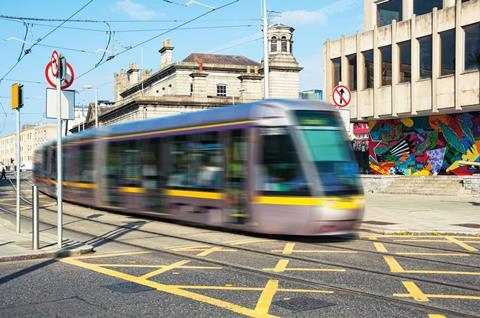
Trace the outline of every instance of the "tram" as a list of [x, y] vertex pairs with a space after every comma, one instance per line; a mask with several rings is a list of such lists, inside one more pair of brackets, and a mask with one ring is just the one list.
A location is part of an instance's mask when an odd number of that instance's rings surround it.
[[[63, 138], [63, 197], [65, 201], [97, 208], [127, 213], [147, 215], [257, 233], [311, 236], [350, 234], [358, 229], [364, 213], [364, 198], [357, 167], [339, 112], [329, 104], [319, 102], [288, 100], [267, 100], [258, 102], [114, 125], [86, 131]], [[51, 196], [56, 195], [56, 143], [50, 142], [37, 149], [34, 158], [34, 182], [41, 191]]]

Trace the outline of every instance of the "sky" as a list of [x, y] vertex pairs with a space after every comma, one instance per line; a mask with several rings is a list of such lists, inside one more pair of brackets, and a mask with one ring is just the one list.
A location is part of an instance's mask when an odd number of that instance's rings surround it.
[[[71, 88], [76, 90], [76, 105], [86, 104], [94, 100], [93, 91], [83, 89], [87, 85], [98, 86], [98, 98], [105, 100], [113, 100], [113, 74], [133, 62], [140, 68], [158, 70], [160, 63], [159, 50], [164, 39], [170, 39], [173, 50], [174, 61], [180, 61], [192, 53], [208, 53], [242, 55], [260, 61], [263, 53], [260, 15], [261, 11], [261, 0], [241, 0], [207, 15], [211, 8], [218, 8], [235, 0], [94, 0], [71, 19], [92, 20], [96, 22], [68, 22], [56, 29], [62, 22], [54, 19], [67, 19], [86, 4], [89, 0], [74, 1], [30, 0], [14, 1], [0, 0], [0, 16], [53, 19], [49, 21], [15, 20], [0, 17], [0, 79], [5, 78], [0, 83], [0, 137], [15, 132], [15, 112], [11, 110], [11, 84], [17, 81], [24, 84], [25, 107], [21, 110], [21, 125], [48, 123], [44, 116], [47, 83], [43, 72], [54, 48], [63, 54], [74, 69], [76, 78]], [[283, 23], [294, 27], [294, 55], [304, 69], [300, 74], [301, 90], [323, 88], [323, 43], [328, 39], [337, 39], [344, 35], [351, 35], [363, 28], [363, 0], [268, 0], [268, 9], [271, 13], [270, 23]], [[44, 38], [26, 54], [7, 76], [6, 74], [18, 60], [20, 53], [40, 38]], [[167, 31], [203, 14], [205, 15], [175, 31]], [[132, 49], [126, 50], [154, 37], [156, 38]], [[110, 55], [117, 55], [112, 59], [105, 61]], [[104, 61], [96, 68], [99, 61]]]

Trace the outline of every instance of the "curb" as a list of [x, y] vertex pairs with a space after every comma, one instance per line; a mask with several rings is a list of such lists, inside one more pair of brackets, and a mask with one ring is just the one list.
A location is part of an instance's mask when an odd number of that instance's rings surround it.
[[6, 256], [0, 256], [0, 263], [2, 262], [21, 261], [26, 260], [45, 259], [47, 258], [52, 259], [70, 257], [75, 256], [79, 256], [85, 254], [92, 253], [95, 251], [93, 246], [89, 245], [85, 245], [78, 248], [72, 249], [67, 248], [58, 250], [38, 251], [34, 251], [21, 254]]
[[442, 236], [450, 235], [451, 236], [463, 236], [480, 237], [480, 231], [474, 232], [450, 231], [441, 230], [429, 231], [405, 230], [387, 230], [372, 228], [364, 227], [360, 227], [360, 231], [368, 232], [376, 234], [385, 235], [394, 235], [413, 236], [417, 235]]

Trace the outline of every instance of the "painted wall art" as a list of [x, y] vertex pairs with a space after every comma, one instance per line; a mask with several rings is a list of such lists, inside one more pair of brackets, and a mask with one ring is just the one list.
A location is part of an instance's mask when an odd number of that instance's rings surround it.
[[369, 152], [370, 168], [373, 173], [384, 175], [428, 176], [432, 175], [445, 175], [449, 174], [463, 176], [467, 175], [480, 174], [480, 168], [465, 164], [465, 162], [480, 162], [480, 112], [474, 112], [449, 115], [440, 115], [390, 120], [369, 121]]

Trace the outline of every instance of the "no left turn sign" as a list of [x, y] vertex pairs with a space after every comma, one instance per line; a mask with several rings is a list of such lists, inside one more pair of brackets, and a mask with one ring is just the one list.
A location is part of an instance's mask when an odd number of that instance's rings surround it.
[[339, 85], [334, 88], [333, 93], [333, 100], [336, 106], [340, 108], [348, 106], [351, 100], [351, 92], [349, 88], [347, 86], [343, 85]]

